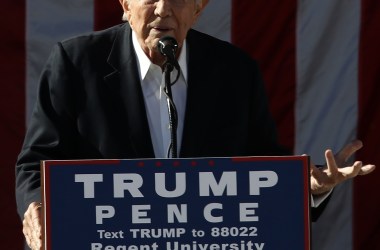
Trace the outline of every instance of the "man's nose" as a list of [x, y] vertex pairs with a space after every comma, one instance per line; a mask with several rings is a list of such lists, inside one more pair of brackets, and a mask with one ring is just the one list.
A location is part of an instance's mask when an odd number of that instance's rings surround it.
[[155, 15], [162, 17], [171, 16], [172, 12], [172, 6], [171, 1], [167, 0], [158, 0], [156, 6], [155, 11]]

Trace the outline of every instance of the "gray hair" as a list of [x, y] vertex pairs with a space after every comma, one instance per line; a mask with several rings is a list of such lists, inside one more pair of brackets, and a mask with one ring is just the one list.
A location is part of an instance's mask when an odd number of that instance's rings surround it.
[[[124, 12], [122, 17], [122, 21], [128, 21], [127, 16], [128, 15]], [[196, 4], [200, 6], [202, 5], [202, 0], [195, 0]], [[128, 4], [131, 0], [127, 0]]]

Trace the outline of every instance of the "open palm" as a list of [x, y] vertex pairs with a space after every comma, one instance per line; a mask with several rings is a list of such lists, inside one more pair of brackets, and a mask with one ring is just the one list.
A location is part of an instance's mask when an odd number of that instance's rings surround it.
[[362, 141], [357, 140], [345, 146], [338, 154], [334, 155], [331, 149], [325, 151], [326, 166], [321, 167], [317, 167], [313, 164], [311, 164], [311, 170], [310, 168], [311, 178], [311, 193], [314, 195], [324, 194], [332, 189], [337, 185], [342, 182], [348, 179], [356, 177], [358, 175], [363, 175], [371, 173], [375, 169], [375, 165], [369, 164], [365, 165], [360, 161], [355, 161], [352, 165], [348, 161], [351, 156], [363, 146]]

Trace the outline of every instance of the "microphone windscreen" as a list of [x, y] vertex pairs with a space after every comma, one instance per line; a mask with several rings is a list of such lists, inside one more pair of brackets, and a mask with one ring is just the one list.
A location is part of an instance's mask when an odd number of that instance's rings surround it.
[[174, 58], [177, 50], [178, 48], [178, 44], [175, 38], [174, 38], [170, 36], [165, 36], [158, 40], [158, 48], [161, 54], [167, 57]]

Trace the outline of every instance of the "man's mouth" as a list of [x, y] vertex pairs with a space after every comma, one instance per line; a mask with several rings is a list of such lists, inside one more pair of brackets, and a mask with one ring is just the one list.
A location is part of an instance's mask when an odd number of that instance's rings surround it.
[[154, 27], [154, 31], [155, 30], [162, 32], [166, 32], [171, 30], [173, 29], [162, 27]]

